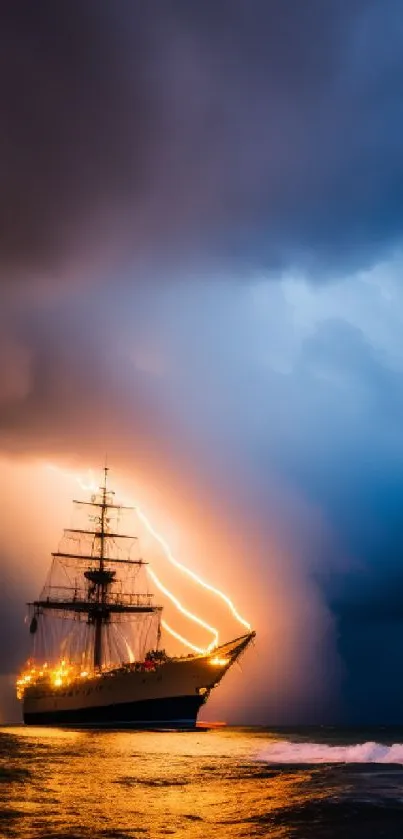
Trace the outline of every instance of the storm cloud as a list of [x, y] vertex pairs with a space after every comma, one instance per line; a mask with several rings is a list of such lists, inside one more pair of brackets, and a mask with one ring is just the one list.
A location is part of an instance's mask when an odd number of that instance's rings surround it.
[[240, 0], [208, 2], [154, 2], [145, 4], [96, 2], [31, 3], [20, 0], [1, 5], [1, 40], [2, 184], [0, 208], [2, 282], [24, 278], [52, 282], [101, 274], [132, 261], [138, 274], [168, 278], [172, 271], [199, 275], [219, 270], [246, 274], [295, 266], [327, 275], [336, 267], [369, 263], [374, 252], [393, 245], [401, 231], [402, 166], [399, 140], [402, 124], [403, 35], [398, 2], [340, 2], [257, 0], [250, 7]]

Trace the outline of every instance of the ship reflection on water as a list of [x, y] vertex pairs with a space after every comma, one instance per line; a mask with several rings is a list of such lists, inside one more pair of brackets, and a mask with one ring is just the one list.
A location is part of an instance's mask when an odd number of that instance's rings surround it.
[[0, 730], [0, 835], [6, 839], [125, 839], [137, 837], [161, 837], [169, 835], [192, 839], [217, 836], [227, 839], [238, 837], [269, 836], [273, 839], [324, 839], [344, 838], [369, 839], [385, 835], [390, 839], [401, 839], [403, 812], [401, 793], [403, 774], [402, 766], [357, 765], [323, 766], [273, 763], [262, 757], [270, 748], [279, 756], [283, 741], [286, 755], [291, 751], [286, 736], [259, 730], [226, 729], [188, 732], [117, 732], [77, 731], [17, 727]]

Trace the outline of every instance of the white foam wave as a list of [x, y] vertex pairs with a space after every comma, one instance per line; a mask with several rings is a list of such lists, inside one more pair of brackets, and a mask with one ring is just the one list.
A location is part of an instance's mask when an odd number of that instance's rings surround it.
[[390, 746], [374, 742], [368, 742], [352, 745], [333, 745], [311, 742], [274, 741], [266, 746], [259, 754], [259, 759], [274, 764], [311, 764], [334, 763], [366, 763], [403, 764], [403, 743], [396, 743]]

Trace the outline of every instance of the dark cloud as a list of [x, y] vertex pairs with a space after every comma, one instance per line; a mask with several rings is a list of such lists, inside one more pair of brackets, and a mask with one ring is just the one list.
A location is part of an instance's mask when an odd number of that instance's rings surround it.
[[294, 264], [319, 265], [327, 272], [336, 264], [352, 264], [395, 240], [401, 229], [402, 167], [399, 140], [402, 123], [403, 34], [398, 2], [340, 2], [257, 0], [251, 8], [238, 0], [207, 2], [106, 3], [93, 0], [30, 3], [20, 0], [1, 4], [1, 107], [2, 113], [0, 231], [2, 282], [19, 277], [65, 279], [107, 271], [106, 266], [136, 256], [137, 265], [152, 264], [167, 276], [173, 266], [204, 272], [208, 265], [243, 272]]
[[150, 134], [150, 100], [143, 75], [144, 39], [134, 26], [129, 50], [124, 31], [124, 21], [118, 28], [105, 3], [62, 3], [57, 6], [45, 0], [35, 5], [23, 2], [2, 4], [1, 13], [1, 80], [0, 96], [3, 126], [1, 139], [2, 183], [0, 238], [2, 273], [14, 279], [23, 276], [36, 279], [61, 274], [70, 279], [83, 252], [88, 254], [109, 227], [115, 233], [129, 196], [134, 196], [146, 174], [145, 140]]
[[147, 371], [137, 368], [126, 347], [119, 346], [118, 336], [121, 328], [118, 317], [107, 309], [107, 302], [102, 305], [95, 291], [87, 300], [82, 296], [78, 310], [75, 294], [72, 301], [54, 301], [33, 311], [19, 310], [9, 322], [4, 321], [1, 341], [3, 366], [0, 370], [0, 448], [20, 455], [32, 451], [48, 455], [66, 452], [87, 453], [87, 457], [102, 463], [106, 450], [120, 458], [130, 450], [131, 442], [135, 437], [139, 468], [147, 453], [151, 465], [154, 455], [150, 449], [150, 442], [154, 437], [162, 442], [168, 432], [168, 416], [162, 420], [157, 384]]

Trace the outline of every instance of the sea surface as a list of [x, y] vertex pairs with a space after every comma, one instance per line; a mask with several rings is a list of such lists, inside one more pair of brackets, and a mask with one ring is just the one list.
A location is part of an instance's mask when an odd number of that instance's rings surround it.
[[16, 839], [73, 839], [127, 839], [171, 836], [186, 839], [252, 837], [311, 839], [375, 839], [403, 839], [403, 729], [338, 730], [325, 728], [289, 730], [226, 728], [188, 732], [151, 732], [83, 731], [19, 727], [0, 728], [0, 837]]

